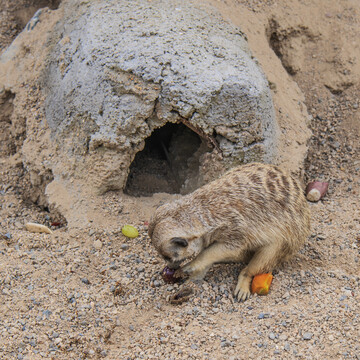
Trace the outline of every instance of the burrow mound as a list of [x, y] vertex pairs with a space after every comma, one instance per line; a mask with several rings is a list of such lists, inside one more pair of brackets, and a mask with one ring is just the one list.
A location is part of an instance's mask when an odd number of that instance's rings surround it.
[[[32, 185], [29, 195], [34, 202], [47, 206], [46, 201], [70, 208], [74, 201], [85, 203], [81, 190], [85, 187], [88, 194], [101, 193], [120, 190], [132, 196], [150, 195], [158, 192], [187, 193], [220, 175], [228, 168], [247, 162], [258, 161], [278, 163], [292, 155], [278, 152], [279, 127], [275, 115], [268, 82], [257, 61], [250, 52], [244, 34], [236, 27], [226, 22], [213, 8], [190, 1], [185, 3], [179, 0], [152, 2], [141, 0], [110, 3], [105, 1], [79, 2], [69, 0], [57, 10], [43, 10], [1, 55], [0, 85], [5, 131], [14, 134], [6, 154], [19, 153]], [[302, 117], [295, 108], [294, 118], [288, 117], [288, 132], [292, 132], [295, 119]], [[303, 159], [301, 154], [293, 166], [297, 168]]]
[[[67, 6], [63, 17], [52, 33], [52, 48], [41, 80], [46, 97], [45, 112], [53, 140], [73, 165], [65, 166], [66, 176], [81, 179], [101, 193], [111, 190], [124, 190], [136, 194], [130, 187], [146, 185], [150, 191], [139, 190], [139, 194], [162, 191], [186, 193], [193, 190], [232, 166], [249, 161], [272, 161], [275, 155], [277, 136], [277, 125], [268, 83], [261, 69], [249, 51], [245, 38], [241, 31], [227, 23], [212, 9], [192, 3], [175, 0], [154, 2], [139, 0], [108, 4], [104, 0], [77, 7]], [[160, 151], [165, 159], [152, 159], [156, 151]], [[152, 174], [146, 168], [149, 161], [154, 162]], [[161, 177], [168, 179], [163, 186], [158, 186]], [[64, 176], [53, 169], [55, 177]], [[158, 140], [157, 150], [152, 144]]]

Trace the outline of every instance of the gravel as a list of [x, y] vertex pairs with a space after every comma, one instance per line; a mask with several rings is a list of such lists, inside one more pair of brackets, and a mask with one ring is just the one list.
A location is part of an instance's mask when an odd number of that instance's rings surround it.
[[[109, 233], [112, 245], [105, 245], [99, 250], [94, 249], [92, 237], [79, 230], [57, 229], [54, 238], [45, 234], [30, 234], [23, 230], [14, 231], [11, 243], [1, 242], [0, 250], [3, 254], [1, 272], [1, 308], [0, 339], [3, 345], [1, 356], [30, 359], [39, 356], [61, 358], [121, 358], [125, 359], [158, 358], [239, 358], [239, 354], [249, 354], [249, 359], [302, 357], [310, 358], [317, 353], [321, 358], [342, 357], [354, 358], [359, 351], [357, 339], [360, 326], [359, 312], [360, 280], [353, 259], [359, 256], [359, 248], [352, 245], [359, 228], [349, 217], [356, 213], [356, 203], [340, 197], [330, 197], [327, 201], [311, 205], [315, 215], [312, 236], [296, 258], [276, 271], [269, 296], [255, 296], [245, 303], [238, 303], [233, 298], [232, 293], [241, 264], [224, 264], [214, 266], [190, 300], [179, 306], [170, 305], [167, 299], [179, 290], [179, 284], [165, 284], [161, 277], [161, 271], [164, 265], [151, 245], [146, 233], [146, 226], [137, 224], [140, 236], [134, 239], [126, 239], [116, 231]], [[329, 225], [328, 213], [338, 219], [340, 226]], [[129, 246], [125, 253], [121, 247], [125, 240]], [[96, 229], [94, 236], [102, 229]]]
[[303, 339], [306, 340], [311, 340], [313, 336], [313, 333], [307, 332], [303, 334]]
[[[49, 212], [23, 200], [23, 189], [28, 188], [28, 173], [14, 159], [0, 158], [0, 359], [181, 359], [331, 359], [360, 359], [360, 275], [359, 270], [360, 248], [360, 217], [359, 206], [360, 178], [359, 143], [344, 135], [342, 119], [346, 119], [358, 108], [347, 104], [358, 104], [359, 90], [351, 89], [345, 94], [325, 97], [318, 103], [317, 96], [322, 90], [313, 82], [306, 83], [297, 78], [307, 97], [307, 104], [314, 120], [317, 116], [323, 120], [312, 123], [314, 134], [311, 144], [305, 177], [330, 181], [329, 193], [322, 201], [310, 205], [312, 212], [312, 233], [304, 247], [295, 258], [277, 269], [269, 294], [263, 297], [255, 296], [244, 303], [237, 303], [232, 295], [241, 264], [220, 264], [213, 267], [188, 301], [180, 305], [171, 305], [168, 299], [179, 291], [180, 284], [165, 284], [161, 277], [161, 271], [165, 265], [150, 244], [143, 218], [134, 223], [141, 234], [135, 239], [124, 238], [120, 230], [128, 219], [119, 217], [119, 222], [112, 227], [87, 224], [83, 229], [62, 227], [52, 228], [55, 234], [31, 234], [18, 225], [30, 220], [51, 227], [51, 223], [60, 220], [55, 212]], [[112, 213], [122, 205], [123, 197], [118, 194], [105, 194], [102, 198], [104, 203], [103, 213]], [[332, 133], [332, 140], [325, 135], [327, 131]]]

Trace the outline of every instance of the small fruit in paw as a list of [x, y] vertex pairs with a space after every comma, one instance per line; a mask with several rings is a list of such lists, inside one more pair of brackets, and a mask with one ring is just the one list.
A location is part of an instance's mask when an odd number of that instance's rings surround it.
[[261, 274], [254, 276], [253, 281], [252, 279], [251, 291], [252, 293], [256, 293], [259, 295], [267, 295], [269, 291], [273, 276], [270, 272], [265, 274]]
[[312, 202], [316, 202], [320, 200], [320, 199], [324, 197], [328, 189], [328, 185], [330, 185], [326, 182], [314, 181], [315, 182], [310, 182], [307, 186], [305, 192], [307, 200], [311, 201]]
[[182, 278], [176, 275], [179, 273], [175, 274], [176, 270], [174, 269], [172, 269], [167, 266], [165, 266], [165, 267], [162, 271], [161, 275], [165, 283], [175, 283], [180, 281], [181, 279]]

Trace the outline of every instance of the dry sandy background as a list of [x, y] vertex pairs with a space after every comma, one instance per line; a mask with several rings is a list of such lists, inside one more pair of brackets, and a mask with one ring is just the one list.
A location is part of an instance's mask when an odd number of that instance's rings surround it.
[[[156, 206], [171, 197], [164, 194], [138, 200], [115, 193], [108, 193], [93, 201], [92, 222], [88, 227], [67, 227], [59, 214], [33, 205], [29, 200], [29, 178], [17, 154], [0, 157], [0, 359], [7, 359], [233, 359], [360, 359], [360, 252], [360, 216], [359, 201], [360, 179], [360, 59], [360, 3], [356, 0], [281, 0], [277, 1], [235, 0], [222, 1], [209, 0], [228, 19], [239, 25], [248, 36], [250, 47], [260, 62], [271, 83], [274, 97], [282, 99], [287, 81], [295, 80], [305, 97], [305, 103], [312, 118], [310, 125], [313, 133], [305, 166], [304, 180], [318, 179], [330, 181], [330, 191], [322, 201], [311, 206], [313, 216], [312, 234], [304, 248], [295, 259], [277, 270], [269, 296], [255, 297], [244, 303], [233, 302], [232, 292], [241, 265], [217, 265], [209, 273], [200, 290], [183, 305], [173, 306], [166, 299], [176, 291], [177, 286], [164, 284], [159, 273], [164, 265], [151, 246], [146, 234], [148, 217]], [[25, 24], [34, 2], [23, 0], [15, 5], [7, 1], [0, 2], [1, 22], [1, 49], [8, 45]], [[52, 226], [55, 235], [30, 234], [22, 228], [25, 221], [34, 221], [50, 226], [58, 221], [61, 226]], [[141, 233], [137, 239], [126, 239], [119, 230], [126, 222], [136, 225]], [[277, 113], [291, 112], [291, 105], [283, 99], [284, 106], [276, 109]], [[286, 67], [288, 75], [280, 77], [279, 65]], [[274, 51], [269, 56], [269, 43]], [[57, 4], [54, 0], [50, 5], [55, 9]], [[45, 1], [36, 4], [44, 7]]]

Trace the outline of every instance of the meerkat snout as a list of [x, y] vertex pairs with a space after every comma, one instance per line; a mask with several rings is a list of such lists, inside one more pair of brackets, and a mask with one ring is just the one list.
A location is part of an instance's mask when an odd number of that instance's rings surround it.
[[183, 260], [185, 260], [185, 255], [183, 250], [188, 246], [188, 242], [186, 239], [178, 237], [173, 237], [167, 242], [163, 242], [163, 244], [169, 244], [169, 246], [164, 247], [160, 247], [160, 250], [158, 250], [160, 254], [164, 259], [169, 267], [173, 269], [177, 269], [180, 265]]

